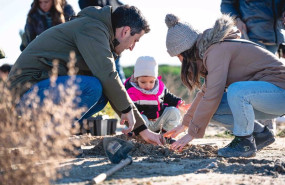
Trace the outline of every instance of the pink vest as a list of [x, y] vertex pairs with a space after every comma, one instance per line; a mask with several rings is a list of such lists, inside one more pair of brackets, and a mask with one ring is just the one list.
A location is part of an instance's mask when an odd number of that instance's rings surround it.
[[[161, 80], [161, 76], [159, 76], [158, 79], [159, 85], [159, 89], [157, 94], [145, 94], [143, 93], [139, 90], [134, 87], [127, 89], [127, 91], [130, 97], [135, 104], [157, 106], [157, 110], [158, 110], [156, 113], [158, 119], [159, 115], [159, 111], [161, 110], [160, 104], [163, 103], [164, 92], [165, 86], [163, 82]], [[129, 79], [125, 80], [128, 81]], [[143, 114], [143, 112], [140, 113]]]

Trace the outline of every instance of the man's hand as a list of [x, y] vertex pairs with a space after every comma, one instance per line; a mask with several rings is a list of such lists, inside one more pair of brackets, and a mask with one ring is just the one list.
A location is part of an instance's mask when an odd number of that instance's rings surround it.
[[139, 134], [145, 141], [151, 144], [158, 145], [162, 145], [166, 142], [165, 141], [161, 134], [157, 133], [155, 133], [149, 130], [150, 129], [146, 129], [142, 131]]
[[163, 135], [164, 137], [173, 138], [174, 138], [181, 133], [185, 131], [188, 127], [184, 125], [181, 124], [179, 125], [171, 130], [170, 130]]
[[127, 134], [133, 130], [135, 122], [136, 122], [134, 114], [132, 108], [128, 113], [122, 114], [121, 115], [121, 119], [120, 123], [122, 126], [125, 122], [126, 120], [128, 123], [129, 124], [127, 129], [123, 129], [122, 132], [125, 134]]
[[248, 40], [249, 39], [247, 35], [247, 28], [245, 23], [239, 18], [237, 18], [236, 21], [236, 25], [238, 29], [239, 29], [242, 34], [244, 38]]
[[190, 136], [192, 135], [187, 134], [172, 144], [170, 147], [172, 150], [179, 150], [177, 151], [182, 152], [183, 147], [188, 144], [188, 143], [194, 139], [194, 137]]

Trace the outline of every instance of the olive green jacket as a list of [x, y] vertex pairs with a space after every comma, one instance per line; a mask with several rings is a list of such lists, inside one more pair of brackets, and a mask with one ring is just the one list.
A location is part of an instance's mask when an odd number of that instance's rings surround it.
[[[135, 107], [132, 102], [127, 93], [124, 86], [121, 81], [116, 70], [112, 51], [114, 51], [113, 41], [114, 39], [114, 32], [112, 27], [111, 16], [112, 9], [108, 6], [101, 8], [89, 7], [82, 10], [74, 20], [59, 25], [51, 28], [42, 33], [34, 40], [27, 47], [18, 58], [11, 71], [8, 79], [12, 92], [16, 95], [22, 96], [32, 85], [38, 82], [49, 78], [53, 66], [53, 62], [56, 58], [59, 62], [58, 67], [58, 76], [68, 75], [68, 64], [71, 51], [75, 52], [77, 62], [75, 65], [78, 71], [77, 75], [85, 75], [94, 76], [98, 78], [102, 84], [104, 94], [116, 110], [120, 112], [125, 110], [130, 106]], [[137, 122], [135, 128], [144, 124], [143, 119], [139, 116], [139, 112], [135, 110]]]

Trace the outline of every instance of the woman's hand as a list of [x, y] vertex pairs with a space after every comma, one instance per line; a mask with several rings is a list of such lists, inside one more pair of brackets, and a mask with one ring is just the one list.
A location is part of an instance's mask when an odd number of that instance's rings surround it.
[[146, 129], [142, 131], [139, 134], [145, 141], [151, 144], [158, 145], [162, 145], [166, 143], [165, 139], [163, 138], [161, 134], [157, 133], [155, 133], [149, 130], [150, 129]]
[[164, 137], [173, 138], [174, 138], [181, 133], [185, 131], [188, 127], [184, 125], [181, 124], [171, 130], [167, 132], [163, 135]]
[[187, 134], [172, 144], [170, 147], [172, 150], [179, 150], [177, 151], [182, 152], [183, 147], [188, 144], [188, 143], [194, 139], [194, 137], [193, 137], [189, 134]]

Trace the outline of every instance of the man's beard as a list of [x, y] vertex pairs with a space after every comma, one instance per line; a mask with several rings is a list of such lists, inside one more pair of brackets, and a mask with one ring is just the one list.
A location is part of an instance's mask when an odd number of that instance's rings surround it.
[[115, 52], [118, 56], [119, 55], [122, 53], [118, 53], [116, 50], [116, 47], [121, 43], [115, 38], [112, 43], [113, 43], [114, 50], [114, 54]]
[[114, 48], [118, 46], [120, 43], [120, 42], [115, 38], [112, 43], [113, 43]]

